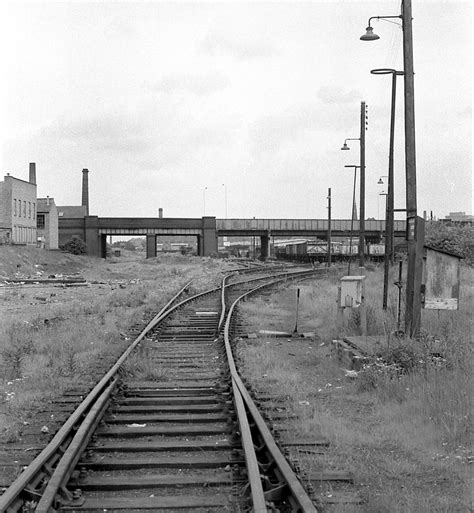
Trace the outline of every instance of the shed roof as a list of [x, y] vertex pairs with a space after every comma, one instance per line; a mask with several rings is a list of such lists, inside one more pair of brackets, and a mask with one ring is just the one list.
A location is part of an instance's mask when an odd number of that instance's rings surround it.
[[433, 244], [429, 244], [431, 245], [424, 245], [425, 248], [431, 250], [435, 251], [454, 257], [461, 259], [464, 259], [464, 256], [460, 254], [453, 251], [448, 250], [442, 247], [438, 247]]

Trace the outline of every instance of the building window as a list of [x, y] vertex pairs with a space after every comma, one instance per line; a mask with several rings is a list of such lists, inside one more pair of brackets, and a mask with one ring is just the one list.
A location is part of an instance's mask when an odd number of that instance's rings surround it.
[[35, 207], [35, 203], [33, 203], [33, 219], [35, 219], [36, 214]]
[[23, 217], [26, 218], [26, 200], [24, 200], [23, 203]]
[[31, 202], [28, 202], [28, 217], [31, 218]]
[[45, 214], [37, 214], [37, 228], [40, 229], [44, 229], [45, 227]]
[[17, 216], [17, 201], [18, 200], [14, 199], [14, 216]]

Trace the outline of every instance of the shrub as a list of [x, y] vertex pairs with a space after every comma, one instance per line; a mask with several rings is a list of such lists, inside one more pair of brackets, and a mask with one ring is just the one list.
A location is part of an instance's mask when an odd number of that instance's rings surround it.
[[60, 246], [60, 249], [76, 255], [84, 254], [87, 252], [87, 248], [86, 244], [82, 239], [78, 238], [72, 238], [64, 244]]
[[474, 263], [474, 227], [468, 226], [447, 225], [440, 222], [432, 222], [426, 224], [426, 234], [425, 239], [426, 243], [433, 247], [460, 255], [465, 258], [467, 263], [471, 265]]

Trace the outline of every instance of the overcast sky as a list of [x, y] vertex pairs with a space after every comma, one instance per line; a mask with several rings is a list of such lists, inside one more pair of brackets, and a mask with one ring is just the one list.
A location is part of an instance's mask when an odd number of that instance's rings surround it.
[[[360, 42], [370, 16], [399, 15], [400, 2], [326, 0], [309, 2], [152, 2], [1, 3], [2, 75], [0, 79], [1, 180], [6, 173], [28, 180], [28, 162], [37, 162], [38, 197], [53, 196], [57, 205], [78, 205], [81, 201], [82, 168], [89, 168], [90, 214], [102, 216], [156, 216], [160, 206], [167, 217], [198, 217], [202, 216], [276, 218], [326, 218], [327, 188], [332, 187], [333, 218], [350, 218], [353, 174], [343, 165], [359, 163], [359, 142], [353, 140], [350, 151], [339, 151], [345, 138], [359, 138], [360, 101], [367, 101], [369, 115], [366, 158], [366, 217], [384, 217], [385, 188], [376, 183], [388, 170], [391, 77], [370, 75], [371, 68], [403, 69], [402, 30], [396, 23], [373, 20], [374, 31], [380, 35], [378, 42]], [[472, 1], [413, 0], [413, 9], [418, 207], [442, 218], [452, 211], [472, 211]], [[403, 78], [398, 79], [395, 168], [396, 208], [405, 208], [403, 118]]]

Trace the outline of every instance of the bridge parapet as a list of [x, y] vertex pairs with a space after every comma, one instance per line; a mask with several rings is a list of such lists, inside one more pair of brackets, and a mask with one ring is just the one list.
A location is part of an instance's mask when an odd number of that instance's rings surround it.
[[[328, 219], [216, 219], [216, 225], [217, 231], [226, 235], [232, 232], [239, 233], [257, 232], [278, 233], [287, 234], [291, 233], [300, 234], [304, 232], [325, 232], [328, 228]], [[359, 232], [359, 220], [350, 221], [350, 219], [344, 220], [333, 219], [331, 222], [331, 230], [334, 232], [351, 232], [351, 223], [353, 232]], [[365, 231], [370, 232], [379, 233], [385, 230], [385, 220], [365, 220]], [[394, 225], [395, 232], [399, 235], [405, 233], [406, 221], [395, 220]]]

